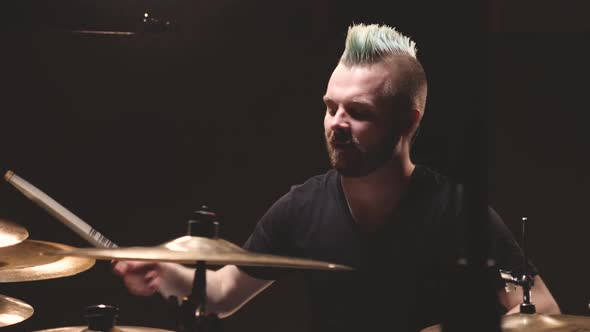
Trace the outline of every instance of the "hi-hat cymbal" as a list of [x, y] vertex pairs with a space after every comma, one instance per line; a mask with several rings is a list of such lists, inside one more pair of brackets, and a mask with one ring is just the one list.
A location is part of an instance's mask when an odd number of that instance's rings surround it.
[[[110, 332], [174, 332], [167, 330], [145, 327], [135, 326], [118, 326], [113, 328], [107, 331]], [[87, 326], [73, 326], [69, 327], [65, 327], [33, 331], [36, 332], [95, 332], [97, 331], [89, 330]]]
[[88, 269], [95, 264], [95, 260], [90, 258], [68, 257], [62, 257], [41, 255], [42, 252], [53, 250], [65, 250], [73, 248], [62, 244], [42, 241], [26, 240], [10, 247], [0, 248], [0, 282], [13, 282], [28, 281], [48, 279], [70, 276], [79, 273]]
[[2, 295], [0, 295], [0, 327], [3, 327], [19, 323], [25, 320], [31, 316], [34, 311], [32, 307], [28, 304], [17, 299]]
[[[506, 332], [521, 332], [525, 331], [538, 332], [579, 332], [590, 331], [590, 317], [586, 316], [562, 315], [523, 314], [514, 314], [503, 316], [501, 322], [501, 331]], [[437, 325], [426, 328], [421, 332], [442, 332], [441, 325]]]
[[4, 219], [0, 219], [0, 247], [5, 247], [14, 245], [23, 241], [27, 238], [29, 234], [26, 229], [14, 223]]
[[252, 253], [230, 242], [217, 238], [210, 238], [191, 236], [184, 236], [156, 247], [128, 247], [106, 248], [81, 248], [62, 250], [49, 250], [44, 253], [54, 255], [86, 257], [107, 260], [129, 260], [171, 262], [187, 264], [192, 264], [199, 260], [215, 265], [222, 265], [231, 264], [245, 266], [281, 267], [286, 268], [332, 270], [352, 270], [346, 266], [320, 261], [264, 254]]

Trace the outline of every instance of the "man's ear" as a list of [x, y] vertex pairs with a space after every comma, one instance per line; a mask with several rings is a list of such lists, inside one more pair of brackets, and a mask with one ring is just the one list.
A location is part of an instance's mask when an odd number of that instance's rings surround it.
[[416, 131], [420, 123], [422, 115], [417, 109], [410, 109], [407, 115], [403, 130], [403, 132], [404, 136], [411, 135], [415, 131]]

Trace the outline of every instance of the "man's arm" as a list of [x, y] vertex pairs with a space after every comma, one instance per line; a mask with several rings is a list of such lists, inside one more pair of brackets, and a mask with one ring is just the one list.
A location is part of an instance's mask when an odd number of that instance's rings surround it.
[[[561, 312], [557, 303], [540, 276], [534, 276], [534, 285], [531, 289], [531, 301], [535, 306], [537, 313], [544, 314], [560, 314]], [[507, 292], [503, 289], [499, 291], [499, 301], [508, 311], [506, 314], [520, 313], [520, 305], [523, 301], [523, 292], [521, 287], [516, 287], [516, 289], [509, 292]]]
[[209, 310], [218, 314], [221, 319], [232, 314], [259, 293], [273, 283], [273, 280], [263, 280], [252, 277], [234, 265], [228, 265], [216, 271], [207, 271], [207, 289]]
[[[128, 262], [117, 262], [113, 267], [113, 271], [122, 277], [127, 288], [134, 295], [149, 296], [160, 290], [167, 296], [174, 295], [180, 299], [191, 293], [195, 269], [172, 263], [156, 263]], [[252, 277], [232, 264], [215, 271], [207, 270], [207, 311], [216, 313], [221, 318], [229, 316], [260, 292], [272, 284], [273, 280], [263, 280]]]

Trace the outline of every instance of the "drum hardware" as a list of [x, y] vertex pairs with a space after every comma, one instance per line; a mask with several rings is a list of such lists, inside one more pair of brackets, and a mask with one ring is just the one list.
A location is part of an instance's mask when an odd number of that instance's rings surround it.
[[[546, 315], [534, 313], [532, 314], [520, 313], [502, 316], [501, 321], [501, 331], [504, 332], [586, 332], [590, 331], [590, 317], [585, 316], [563, 315]], [[421, 332], [442, 332], [441, 325], [435, 325], [421, 330]]]
[[[528, 218], [522, 216], [522, 231], [521, 246], [523, 250], [523, 274], [519, 276], [514, 276], [511, 272], [504, 270], [500, 270], [501, 276], [508, 285], [517, 286], [521, 286], [523, 290], [523, 301], [520, 305], [520, 313], [502, 316], [501, 321], [501, 332], [521, 332], [525, 331], [538, 332], [590, 332], [590, 317], [585, 316], [563, 315], [549, 315], [537, 314], [535, 306], [531, 301], [531, 289], [534, 285], [534, 279], [528, 271], [528, 260], [526, 252], [526, 247], [525, 236], [526, 232], [525, 225]], [[434, 325], [420, 331], [423, 332], [442, 332], [442, 325]]]
[[526, 224], [528, 217], [522, 217], [522, 238], [521, 242], [523, 253], [523, 274], [520, 279], [519, 283], [523, 289], [523, 302], [520, 306], [520, 313], [532, 314], [536, 312], [535, 305], [531, 301], [531, 289], [534, 285], [534, 280], [532, 276], [528, 271], [528, 260], [525, 237], [526, 231], [525, 232]]
[[[192, 331], [205, 332], [221, 331], [219, 319], [216, 314], [208, 315], [206, 312], [206, 301], [207, 297], [206, 290], [206, 276], [207, 262], [203, 260], [197, 260], [196, 265], [191, 294], [183, 298], [180, 308], [180, 316], [178, 332], [188, 332]], [[202, 210], [195, 211], [192, 219], [188, 221], [188, 236], [199, 236], [212, 239], [218, 238], [219, 223], [216, 219], [216, 215], [203, 205]]]
[[219, 224], [214, 213], [204, 208], [194, 212], [193, 216], [188, 222], [188, 235], [176, 239], [155, 247], [78, 248], [62, 250], [49, 249], [42, 254], [47, 255], [84, 257], [107, 260], [132, 260], [162, 262], [170, 262], [196, 265], [194, 281], [191, 294], [183, 299], [179, 306], [179, 331], [185, 332], [192, 331], [205, 332], [218, 331], [219, 321], [215, 315], [206, 314], [206, 269], [208, 265], [223, 265], [232, 264], [244, 266], [277, 267], [301, 269], [331, 270], [335, 271], [352, 270], [350, 267], [326, 262], [304, 259], [253, 253], [249, 252], [230, 242], [218, 238], [218, 230]]
[[89, 242], [99, 248], [47, 248], [41, 253], [45, 256], [69, 256], [108, 260], [132, 260], [162, 262], [170, 262], [196, 265], [195, 277], [191, 294], [181, 300], [174, 297], [164, 295], [173, 293], [165, 290], [159, 290], [168, 302], [179, 307], [179, 331], [219, 331], [219, 321], [216, 316], [207, 314], [205, 309], [206, 299], [206, 265], [223, 265], [232, 264], [246, 266], [275, 267], [324, 270], [353, 270], [347, 266], [307, 259], [252, 253], [232, 243], [219, 238], [218, 233], [219, 224], [215, 219], [215, 214], [203, 206], [201, 210], [195, 211], [193, 217], [188, 223], [188, 235], [178, 238], [155, 247], [117, 247], [114, 243], [36, 187], [9, 170], [5, 175], [5, 179], [26, 196]]
[[[65, 250], [48, 248], [43, 254], [50, 255], [61, 255], [113, 260], [131, 260], [180, 263], [185, 264], [193, 264], [198, 261], [206, 261], [210, 264], [221, 265], [231, 264], [249, 266], [275, 267], [332, 270], [351, 270], [347, 266], [312, 260], [261, 254], [251, 253], [232, 243], [217, 237], [183, 236], [155, 247], [119, 247], [105, 236], [36, 187], [11, 171], [7, 171], [4, 176], [6, 180], [27, 197], [91, 244], [98, 248], [69, 248]], [[204, 230], [207, 234], [212, 234], [210, 230]]]
[[[172, 262], [186, 264], [193, 264], [197, 261], [206, 261], [210, 264], [222, 265], [231, 264], [249, 266], [276, 267], [331, 270], [350, 270], [350, 267], [324, 262], [295, 258], [251, 253], [232, 243], [219, 238], [212, 238], [193, 236], [184, 236], [155, 247], [134, 247], [120, 248], [105, 236], [84, 221], [38, 188], [11, 171], [7, 171], [3, 178], [23, 194], [88, 242], [97, 248], [60, 248], [47, 248], [43, 252], [47, 255], [75, 256], [89, 258], [115, 260], [137, 260], [163, 262]], [[177, 301], [175, 305], [180, 304], [178, 299], [171, 298], [172, 291], [163, 286], [159, 291], [168, 302]]]
[[3, 327], [19, 323], [25, 320], [31, 316], [34, 311], [33, 307], [26, 303], [22, 301], [8, 296], [0, 295], [0, 327]]
[[531, 289], [534, 285], [534, 280], [532, 276], [528, 271], [528, 260], [526, 250], [526, 243], [525, 238], [527, 217], [521, 217], [522, 225], [522, 235], [521, 244], [523, 252], [523, 274], [518, 278], [511, 280], [507, 280], [507, 282], [515, 284], [522, 287], [523, 293], [523, 301], [520, 305], [520, 313], [527, 314], [532, 314], [536, 313], [535, 305], [531, 301]]
[[87, 327], [79, 326], [66, 327], [42, 330], [34, 331], [37, 332], [173, 332], [171, 331], [145, 327], [121, 326], [117, 327], [115, 326], [119, 311], [118, 307], [110, 305], [100, 304], [86, 307], [84, 311], [84, 316], [87, 321], [88, 325]]
[[0, 247], [5, 247], [17, 244], [23, 241], [28, 238], [29, 234], [27, 230], [21, 226], [18, 225], [8, 220], [0, 219]]
[[519, 286], [522, 288], [523, 294], [523, 301], [520, 305], [520, 313], [525, 314], [532, 314], [536, 313], [536, 307], [531, 301], [531, 290], [534, 285], [534, 278], [528, 271], [528, 260], [526, 252], [525, 231], [525, 225], [528, 218], [526, 217], [521, 217], [522, 225], [521, 245], [523, 252], [523, 274], [519, 276], [514, 276], [511, 271], [499, 270], [502, 277], [507, 284], [506, 288], [507, 292], [511, 291], [511, 287], [507, 285]]
[[[41, 207], [58, 220], [88, 242], [96, 247], [105, 248], [113, 248], [118, 246], [105, 236], [84, 221], [38, 188], [11, 171], [7, 171], [4, 176], [5, 180], [15, 187], [19, 191], [33, 202]], [[172, 294], [172, 291], [163, 286], [159, 291], [166, 300], [171, 301], [168, 294]]]

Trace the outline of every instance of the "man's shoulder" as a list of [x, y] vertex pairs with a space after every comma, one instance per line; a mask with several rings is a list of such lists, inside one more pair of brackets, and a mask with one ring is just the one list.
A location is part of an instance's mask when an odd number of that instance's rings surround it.
[[293, 185], [290, 188], [275, 204], [275, 206], [292, 211], [296, 211], [300, 212], [304, 209], [310, 207], [320, 205], [327, 201], [338, 197], [338, 187], [337, 185], [339, 177], [337, 172], [333, 170], [329, 170], [322, 174], [312, 176], [303, 182]]
[[454, 222], [455, 218], [460, 214], [464, 207], [464, 202], [465, 196], [463, 184], [454, 177], [424, 165], [416, 165], [416, 169], [412, 175], [408, 196], [412, 198], [409, 204], [419, 209], [425, 209], [429, 211], [430, 215], [439, 217], [431, 219], [445, 224], [449, 222]]
[[323, 193], [326, 189], [330, 189], [334, 188], [337, 183], [338, 179], [338, 173], [334, 170], [329, 170], [324, 173], [315, 175], [309, 178], [303, 182], [298, 184], [292, 185], [290, 189], [290, 193], [297, 195], [307, 195], [316, 193]]
[[443, 191], [460, 189], [462, 186], [461, 182], [455, 178], [447, 174], [445, 174], [428, 166], [424, 165], [416, 165], [415, 171], [412, 175], [412, 181], [420, 186], [428, 186], [434, 189], [443, 190]]

